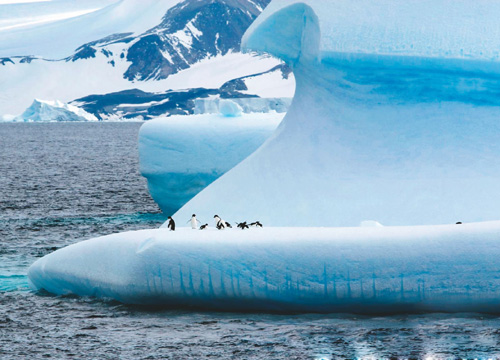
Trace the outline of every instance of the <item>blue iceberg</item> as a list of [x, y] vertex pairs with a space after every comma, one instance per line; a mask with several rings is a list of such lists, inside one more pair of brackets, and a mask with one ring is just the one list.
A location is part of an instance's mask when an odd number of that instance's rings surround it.
[[78, 243], [49, 254], [32, 265], [28, 274], [32, 287], [60, 295], [70, 294], [115, 299], [124, 303], [170, 307], [188, 307], [226, 311], [333, 312], [385, 313], [435, 311], [451, 312], [460, 311], [499, 312], [500, 273], [500, 222], [474, 224], [409, 227], [303, 228], [252, 228], [248, 230], [230, 229], [221, 231], [211, 228], [203, 231], [181, 228], [174, 232], [165, 229], [147, 230], [115, 234]]
[[246, 33], [241, 44], [245, 48], [278, 56], [290, 65], [296, 78], [296, 92], [290, 109], [274, 136], [248, 158], [197, 195], [178, 212], [177, 216], [184, 218], [193, 212], [207, 218], [215, 211], [226, 217], [256, 218], [271, 226], [355, 226], [364, 220], [375, 220], [385, 225], [447, 224], [462, 220], [470, 222], [496, 220], [500, 211], [500, 143], [498, 135], [500, 131], [500, 24], [496, 19], [500, 5], [492, 2], [456, 1], [441, 0], [435, 1], [311, 1], [273, 1]]
[[294, 70], [297, 86], [291, 109], [272, 136], [255, 152], [203, 190], [173, 216], [180, 222], [189, 220], [194, 212], [204, 224], [216, 213], [229, 222], [260, 220], [266, 227], [259, 229], [194, 230], [181, 228], [174, 232], [162, 229], [116, 234], [75, 244], [40, 259], [28, 270], [32, 287], [54, 293], [113, 298], [126, 303], [205, 308], [220, 310], [305, 311], [319, 312], [346, 311], [373, 313], [407, 311], [462, 311], [499, 312], [500, 292], [500, 222], [496, 220], [500, 211], [500, 142], [498, 138], [500, 123], [500, 24], [497, 20], [500, 4], [489, 1], [413, 0], [386, 0], [290, 1], [273, 1], [245, 34], [242, 44], [246, 49], [270, 53], [286, 61]]

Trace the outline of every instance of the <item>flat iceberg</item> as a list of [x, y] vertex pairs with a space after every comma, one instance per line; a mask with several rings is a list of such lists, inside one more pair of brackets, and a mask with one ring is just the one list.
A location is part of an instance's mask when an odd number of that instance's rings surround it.
[[175, 116], [150, 120], [142, 125], [139, 136], [139, 146], [140, 168], [141, 174], [148, 179], [149, 192], [165, 214], [172, 214], [207, 186], [232, 168], [252, 153], [270, 137], [282, 119], [285, 114], [271, 113], [246, 114], [236, 117], [226, 117], [219, 114], [212, 114], [181, 116]]
[[198, 194], [176, 214], [182, 219], [193, 213], [206, 217], [218, 212], [221, 216], [245, 219], [259, 218], [264, 223], [274, 226], [355, 226], [366, 220], [373, 220], [385, 225], [414, 225], [497, 220], [500, 212], [500, 143], [497, 138], [500, 131], [500, 42], [499, 3], [468, 1], [400, 1], [392, 0], [376, 1], [278, 1], [272, 2], [246, 32], [242, 42], [243, 48], [272, 54], [281, 58], [292, 68], [297, 84], [293, 102], [281, 125], [271, 139], [244, 161]]
[[31, 266], [28, 273], [32, 287], [60, 295], [71, 294], [115, 299], [123, 303], [232, 311], [292, 311], [382, 313], [433, 311], [460, 311], [499, 312], [500, 272], [500, 222], [440, 226], [347, 228], [252, 228], [248, 230], [231, 229], [220, 231], [210, 228], [204, 231], [181, 228], [174, 232], [163, 229], [138, 231], [116, 234], [81, 242], [59, 250], [40, 259]]

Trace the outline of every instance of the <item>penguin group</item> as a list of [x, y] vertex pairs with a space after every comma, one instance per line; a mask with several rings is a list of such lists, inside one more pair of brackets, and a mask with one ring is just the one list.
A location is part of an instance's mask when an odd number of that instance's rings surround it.
[[249, 224], [245, 221], [246, 222], [237, 223], [237, 227], [241, 229], [241, 230], [248, 229], [251, 227], [258, 227], [262, 228], [264, 226], [258, 221], [256, 221]]
[[221, 219], [218, 215], [214, 215], [215, 223], [216, 223], [216, 227], [218, 230], [222, 230], [228, 228], [232, 228], [232, 226], [227, 222]]
[[[227, 228], [233, 228], [229, 222], [225, 221], [218, 215], [214, 215], [215, 227], [219, 230], [223, 230]], [[190, 220], [187, 221], [187, 223], [190, 223], [192, 229], [197, 230], [195, 229], [204, 230], [208, 228], [208, 224], [201, 225], [201, 222], [196, 218], [196, 214], [193, 214]], [[253, 222], [249, 224], [245, 221], [246, 222], [236, 223], [237, 227], [243, 230], [245, 229], [249, 229], [249, 227], [263, 227], [261, 223], [258, 221]], [[170, 215], [168, 218], [168, 224], [167, 226], [170, 231], [175, 231], [175, 226], [176, 228], [175, 222]], [[197, 227], [199, 223], [201, 226]]]

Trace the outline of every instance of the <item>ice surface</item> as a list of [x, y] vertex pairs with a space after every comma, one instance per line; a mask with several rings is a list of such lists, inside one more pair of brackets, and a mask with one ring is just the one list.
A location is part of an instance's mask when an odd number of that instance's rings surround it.
[[50, 101], [35, 99], [30, 107], [29, 107], [20, 115], [12, 119], [12, 121], [19, 122], [44, 122], [67, 121], [99, 121], [95, 116], [76, 106], [64, 103], [58, 100]]
[[[140, 130], [139, 139], [140, 171], [148, 180], [149, 190], [153, 198], [159, 205], [165, 214], [172, 214], [204, 188], [244, 159], [258, 148], [273, 132], [285, 114], [269, 113], [267, 114], [245, 114], [236, 118], [229, 118], [216, 114], [212, 114], [185, 116], [176, 116], [152, 120], [144, 123]], [[192, 214], [188, 215], [186, 222], [190, 218]]]
[[[57, 294], [72, 294], [110, 298], [126, 303], [205, 308], [220, 310], [296, 311], [331, 312], [350, 311], [368, 313], [411, 311], [460, 311], [499, 312], [498, 297], [500, 290], [500, 262], [500, 222], [456, 225], [408, 227], [354, 228], [254, 228], [249, 230], [229, 229], [218, 231], [212, 227], [204, 231], [181, 228], [174, 232], [163, 229], [120, 233], [81, 242], [59, 250], [40, 259], [29, 268], [28, 276], [33, 287]], [[230, 222], [250, 219], [224, 217]], [[209, 218], [200, 218], [200, 222], [212, 224]]]
[[458, 221], [482, 221], [498, 219], [500, 211], [500, 143], [497, 138], [500, 131], [500, 64], [498, 57], [500, 24], [496, 19], [500, 4], [492, 1], [318, 1], [273, 1], [244, 35], [242, 47], [279, 56], [292, 67], [298, 85], [290, 110], [272, 138], [248, 158], [197, 195], [176, 214], [181, 218], [188, 218], [193, 213], [206, 218], [218, 213], [226, 217], [245, 219], [256, 218], [271, 226], [355, 226], [366, 220], [378, 221], [386, 226], [454, 223]]

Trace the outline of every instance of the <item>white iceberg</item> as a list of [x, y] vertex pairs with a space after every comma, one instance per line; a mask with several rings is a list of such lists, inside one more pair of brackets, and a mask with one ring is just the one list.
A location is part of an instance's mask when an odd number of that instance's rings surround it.
[[6, 115], [0, 116], [0, 122], [13, 122], [16, 117], [15, 115], [8, 114], [4, 114]]
[[269, 138], [283, 118], [284, 114], [270, 113], [260, 113], [258, 114], [243, 114], [238, 117], [226, 117], [216, 114], [181, 116], [175, 116], [150, 120], [142, 125], [139, 136], [139, 146], [140, 168], [141, 174], [147, 178], [150, 193], [165, 214], [172, 214], [207, 186], [251, 154]]
[[181, 307], [191, 307], [229, 311], [288, 311], [381, 313], [435, 311], [451, 312], [456, 311], [498, 312], [500, 240], [500, 222], [474, 224], [412, 227], [349, 228], [252, 228], [248, 230], [230, 229], [219, 231], [212, 228], [202, 231], [183, 227], [174, 232], [166, 230], [147, 230], [115, 234], [82, 242], [59, 250], [37, 261], [29, 270], [29, 279], [34, 289], [43, 289], [58, 295], [71, 294], [115, 299], [124, 303]]
[[259, 150], [196, 196], [176, 214], [183, 219], [193, 213], [206, 217], [216, 212], [223, 216], [250, 219], [255, 217], [272, 226], [357, 226], [362, 220], [371, 219], [386, 225], [414, 225], [497, 220], [500, 212], [500, 144], [498, 140], [500, 112], [500, 93], [498, 83], [500, 72], [500, 26], [496, 14], [500, 13], [500, 3], [467, 1], [408, 1], [386, 0], [382, 2], [341, 0], [337, 1], [308, 0], [304, 1], [273, 1], [245, 34], [242, 45], [246, 49], [266, 52], [279, 57], [292, 67], [297, 85], [292, 105], [277, 132]]
[[58, 100], [50, 101], [35, 99], [30, 107], [29, 107], [20, 115], [14, 118], [13, 121], [18, 122], [45, 122], [68, 121], [98, 121], [97, 117], [74, 105], [64, 103]]

